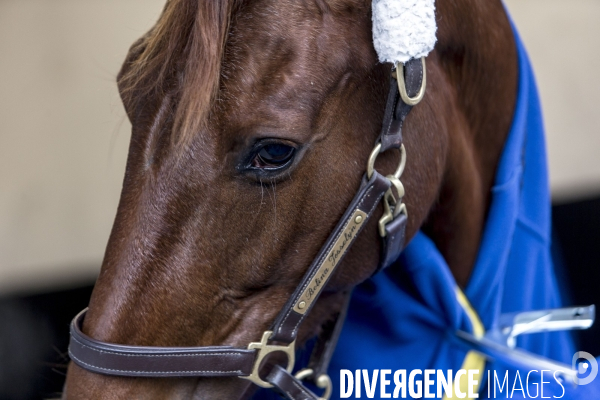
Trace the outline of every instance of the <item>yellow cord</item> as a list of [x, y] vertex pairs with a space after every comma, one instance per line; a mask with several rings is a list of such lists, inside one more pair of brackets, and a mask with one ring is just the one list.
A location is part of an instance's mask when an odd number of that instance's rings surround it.
[[[478, 393], [481, 385], [481, 381], [485, 367], [486, 358], [474, 351], [469, 351], [464, 360], [461, 369], [466, 371], [475, 370], [479, 372], [473, 375], [473, 379], [477, 380], [477, 384], [474, 388], [473, 392]], [[485, 329], [478, 315], [461, 289], [457, 287], [456, 290], [457, 299], [459, 303], [465, 311], [473, 327], [473, 333], [475, 337], [482, 338], [485, 333]], [[471, 399], [468, 395], [468, 374], [466, 374], [461, 376], [459, 385], [461, 392], [467, 394], [467, 398]], [[449, 398], [444, 395], [443, 399], [446, 400]]]

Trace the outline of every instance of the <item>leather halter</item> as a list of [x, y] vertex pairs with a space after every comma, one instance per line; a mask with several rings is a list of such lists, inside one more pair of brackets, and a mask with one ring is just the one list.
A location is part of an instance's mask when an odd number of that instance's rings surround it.
[[[274, 388], [289, 400], [311, 400], [328, 399], [331, 392], [331, 382], [327, 374], [327, 369], [343, 325], [350, 297], [347, 292], [344, 307], [333, 323], [325, 326], [315, 346], [308, 368], [293, 375], [295, 343], [299, 327], [310, 311], [338, 265], [383, 199], [385, 213], [379, 222], [379, 229], [383, 242], [382, 253], [377, 272], [395, 261], [404, 247], [407, 212], [402, 200], [404, 189], [400, 180], [405, 165], [405, 155], [402, 139], [403, 122], [410, 111], [423, 97], [426, 84], [425, 59], [414, 59], [403, 65], [397, 65], [392, 74], [381, 134], [371, 155], [368, 168], [360, 188], [344, 214], [310, 266], [298, 286], [273, 323], [271, 330], [264, 332], [260, 342], [250, 343], [246, 349], [227, 346], [185, 347], [159, 347], [127, 346], [98, 341], [84, 334], [81, 330], [87, 309], [78, 314], [71, 323], [69, 354], [72, 361], [83, 369], [100, 374], [133, 377], [220, 377], [235, 376], [249, 380], [261, 387]], [[401, 151], [400, 165], [395, 174], [384, 177], [373, 168], [378, 154], [395, 148]], [[288, 359], [287, 368], [276, 365], [264, 380], [259, 375], [261, 363], [267, 355], [274, 352], [285, 352]], [[304, 378], [326, 391], [323, 397], [318, 397], [303, 385]]]

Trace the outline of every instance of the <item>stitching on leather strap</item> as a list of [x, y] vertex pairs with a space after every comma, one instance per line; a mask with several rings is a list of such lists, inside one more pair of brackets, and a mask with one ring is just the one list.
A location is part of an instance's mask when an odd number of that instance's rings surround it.
[[[394, 136], [390, 134], [390, 132], [391, 126], [395, 118], [395, 111], [398, 105], [398, 101], [396, 99], [396, 93], [394, 93], [394, 99], [391, 111], [391, 117], [389, 121], [389, 123], [382, 136]], [[392, 84], [393, 89], [391, 88], [389, 89], [395, 91], [397, 86], [397, 82], [396, 80], [396, 84]]]
[[184, 357], [207, 356], [242, 356], [242, 353], [231, 352], [227, 353], [191, 353], [179, 354], [175, 353], [171, 354], [133, 354], [114, 352], [97, 349], [86, 345], [80, 341], [74, 336], [71, 336], [73, 340], [83, 347], [87, 348], [95, 352], [116, 355], [122, 357]]
[[[381, 193], [376, 199], [372, 207], [367, 214], [368, 217], [370, 217], [372, 213], [378, 205], [381, 199], [385, 193]], [[374, 188], [372, 187], [366, 191], [361, 201], [356, 208], [355, 211], [360, 208], [366, 198], [368, 193]], [[297, 334], [297, 330], [300, 324], [304, 320], [304, 315], [297, 323], [294, 327], [292, 333], [294, 336]], [[344, 226], [344, 229], [340, 230], [340, 234], [335, 238], [339, 237], [348, 224], [352, 221], [350, 217], [347, 222]], [[325, 254], [327, 255], [331, 249], [331, 248], [335, 242], [330, 246]]]
[[181, 374], [200, 373], [223, 374], [233, 374], [233, 373], [242, 375], [244, 373], [240, 370], [226, 371], [212, 371], [206, 370], [184, 371], [145, 371], [123, 370], [108, 368], [99, 367], [85, 362], [81, 360], [74, 356], [70, 350], [68, 351], [70, 358], [74, 360], [78, 363], [82, 364], [93, 369], [106, 371], [111, 372], [134, 373], [153, 375], [168, 374]]
[[298, 384], [293, 378], [291, 381], [296, 388], [301, 391], [304, 395], [309, 397], [309, 398], [313, 397], [308, 390], [308, 389], [303, 386]]
[[[330, 246], [327, 249], [323, 256], [320, 260], [318, 265], [321, 265], [321, 261], [327, 258], [327, 256], [330, 252], [333, 247], [346, 228], [350, 223], [352, 219], [352, 213], [343, 226], [339, 231], [338, 235], [336, 235]], [[316, 267], [315, 270], [306, 281], [302, 288], [302, 294], [305, 289], [312, 280], [312, 279], [318, 270]], [[298, 327], [305, 317], [303, 317], [307, 314], [304, 314], [295, 325], [292, 331], [292, 335], [296, 335]], [[291, 307], [286, 316], [286, 320], [289, 314], [293, 309]], [[354, 210], [358, 209], [358, 207]]]
[[[316, 265], [320, 265], [327, 256], [333, 247], [335, 243], [345, 229], [351, 221], [351, 213], [346, 222], [332, 241], [330, 245], [320, 258]], [[312, 272], [307, 278], [302, 286], [300, 293], [303, 293], [306, 288], [310, 283], [312, 279], [317, 272], [319, 268], [315, 268]], [[284, 326], [290, 314], [293, 310], [293, 306], [288, 309], [288, 310], [279, 327], [278, 328], [278, 333], [281, 333], [282, 329]], [[354, 211], [360, 207], [369, 193], [373, 190], [373, 186], [370, 186], [365, 192], [361, 200], [357, 205]], [[300, 323], [305, 318], [302, 316], [292, 331], [292, 335], [295, 336], [297, 328]]]

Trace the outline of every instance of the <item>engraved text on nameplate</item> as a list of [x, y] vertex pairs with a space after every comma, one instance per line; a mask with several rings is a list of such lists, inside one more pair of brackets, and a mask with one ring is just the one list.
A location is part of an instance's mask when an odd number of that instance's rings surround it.
[[301, 314], [305, 313], [312, 303], [318, 296], [332, 273], [339, 262], [345, 254], [366, 220], [367, 214], [360, 210], [356, 210], [351, 216], [347, 225], [330, 250], [322, 261], [316, 273], [294, 306], [294, 311]]

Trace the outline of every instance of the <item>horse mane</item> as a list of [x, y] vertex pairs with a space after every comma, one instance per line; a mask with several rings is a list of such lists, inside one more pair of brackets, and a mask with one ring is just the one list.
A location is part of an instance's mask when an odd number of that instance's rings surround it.
[[201, 129], [208, 119], [210, 110], [216, 98], [219, 87], [222, 60], [232, 12], [237, 0], [168, 0], [159, 19], [153, 28], [132, 46], [128, 57], [118, 77], [118, 84], [122, 99], [129, 113], [141, 99], [143, 105], [148, 98], [160, 98], [167, 95], [177, 100], [173, 117], [173, 133], [171, 140], [173, 144], [180, 144], [189, 142], [192, 136]]

